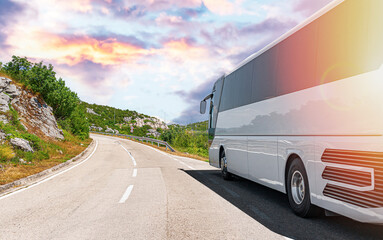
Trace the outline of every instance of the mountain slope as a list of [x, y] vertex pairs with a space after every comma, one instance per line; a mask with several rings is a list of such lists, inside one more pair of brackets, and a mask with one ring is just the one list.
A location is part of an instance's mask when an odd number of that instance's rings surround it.
[[[86, 116], [90, 125], [90, 129], [94, 131], [105, 132], [115, 132], [127, 134], [131, 134], [139, 136], [153, 136], [156, 134], [155, 132], [159, 133], [169, 128], [164, 122], [157, 118], [148, 116], [148, 115], [138, 113], [135, 111], [117, 109], [112, 107], [94, 104], [89, 104], [85, 102], [80, 103], [86, 110]], [[133, 127], [133, 133], [131, 133], [131, 127]], [[149, 131], [149, 129], [153, 129], [155, 131]]]

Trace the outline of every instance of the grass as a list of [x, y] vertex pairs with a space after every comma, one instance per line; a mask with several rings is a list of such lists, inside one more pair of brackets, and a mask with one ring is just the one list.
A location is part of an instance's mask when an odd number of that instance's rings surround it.
[[2, 71], [0, 69], [0, 77], [5, 77], [9, 79], [12, 79], [8, 76], [10, 75], [8, 75]]
[[15, 156], [15, 154], [12, 148], [8, 145], [0, 145], [0, 161], [8, 161], [12, 160]]
[[[54, 140], [40, 135], [39, 137], [26, 131], [24, 128], [19, 128], [17, 122], [9, 124], [4, 124], [0, 121], [0, 128], [7, 134], [12, 134], [12, 137], [19, 137], [28, 140], [35, 151], [33, 153], [20, 150], [13, 147], [9, 144], [10, 136], [0, 145], [0, 185], [6, 184], [37, 173], [43, 171], [68, 160], [80, 154], [90, 143], [91, 138], [83, 141], [64, 130], [65, 140]], [[22, 159], [26, 162], [25, 164], [21, 163], [20, 159]]]
[[187, 148], [185, 149], [180, 148], [176, 148], [172, 146], [176, 151], [177, 152], [172, 152], [172, 151], [161, 146], [159, 148], [155, 142], [154, 144], [143, 142], [135, 141], [155, 148], [170, 154], [177, 156], [186, 157], [196, 159], [202, 161], [208, 162], [210, 158], [202, 156], [182, 151], [183, 150], [187, 150]]
[[[66, 161], [76, 156], [86, 149], [86, 148], [91, 142], [91, 138], [82, 142], [78, 141], [77, 142], [65, 141], [51, 141], [47, 143], [51, 145], [50, 146], [48, 152], [50, 158], [39, 160], [33, 160], [28, 162], [24, 164], [19, 163], [17, 159], [8, 159], [8, 161], [1, 161], [0, 164], [2, 166], [0, 169], [0, 185], [6, 184], [20, 179], [43, 171]], [[0, 153], [3, 154], [2, 147], [7, 145], [3, 145], [0, 149]], [[8, 146], [6, 152], [13, 149]]]

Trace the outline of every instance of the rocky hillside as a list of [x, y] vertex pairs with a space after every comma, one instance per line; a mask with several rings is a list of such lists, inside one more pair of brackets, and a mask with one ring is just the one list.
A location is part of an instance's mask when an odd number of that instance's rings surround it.
[[157, 118], [142, 114], [135, 112], [137, 111], [123, 110], [111, 107], [94, 104], [90, 104], [83, 102], [82, 104], [86, 109], [86, 116], [89, 122], [90, 126], [90, 130], [102, 132], [119, 133], [132, 134], [131, 129], [133, 126], [133, 134], [140, 136], [152, 136], [156, 137], [160, 136], [162, 131], [168, 129], [168, 127], [164, 122]]
[[74, 136], [70, 132], [59, 129], [52, 107], [48, 106], [42, 97], [38, 94], [33, 93], [30, 89], [5, 77], [1, 77], [6, 74], [0, 72], [0, 174], [0, 185], [7, 183], [44, 170], [71, 158], [81, 152], [89, 144], [90, 140], [86, 139], [82, 140]]
[[0, 62], [0, 185], [43, 171], [74, 157], [84, 150], [90, 144], [89, 133], [89, 126], [85, 116], [85, 110], [81, 108], [77, 94], [69, 89], [62, 78], [57, 78], [52, 65], [44, 65], [43, 62], [33, 63], [26, 58], [13, 56], [11, 61], [4, 64]]
[[42, 98], [36, 95], [14, 83], [9, 79], [4, 77], [0, 77], [0, 120], [5, 124], [9, 124], [12, 116], [11, 111], [16, 111], [19, 117], [20, 122], [28, 132], [41, 137], [46, 137], [56, 139], [64, 139], [63, 131], [59, 129], [51, 107], [46, 104]]

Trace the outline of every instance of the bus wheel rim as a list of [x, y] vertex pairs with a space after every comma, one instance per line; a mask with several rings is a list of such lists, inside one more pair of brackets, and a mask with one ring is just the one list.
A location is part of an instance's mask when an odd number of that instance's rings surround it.
[[297, 205], [299, 205], [304, 201], [305, 195], [305, 188], [304, 179], [300, 171], [296, 170], [292, 175], [291, 182], [291, 189], [292, 197], [294, 201]]

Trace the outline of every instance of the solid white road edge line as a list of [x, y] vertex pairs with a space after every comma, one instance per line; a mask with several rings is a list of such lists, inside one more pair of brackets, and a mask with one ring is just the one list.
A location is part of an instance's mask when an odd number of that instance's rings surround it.
[[0, 197], [0, 200], [4, 199], [15, 194], [22, 192], [33, 187], [37, 186], [54, 178], [62, 174], [67, 172], [72, 169], [79, 166], [87, 161], [92, 157], [96, 150], [98, 146], [98, 142], [96, 139], [96, 145], [93, 151], [86, 159], [79, 163], [65, 170], [47, 178], [43, 180], [32, 184], [21, 189], [6, 195]]
[[145, 145], [143, 145], [153, 150], [166, 156], [171, 158], [176, 161], [177, 161], [182, 164], [191, 169], [192, 170], [196, 170], [196, 169], [179, 160], [173, 157], [169, 154], [163, 152], [152, 147]]
[[174, 158], [173, 157], [174, 160], [179, 162], [180, 163], [184, 165], [192, 170], [196, 170], [196, 169], [181, 161]]
[[134, 166], [138, 165], [137, 164], [135, 160], [135, 159], [131, 154], [124, 146], [120, 145], [129, 155], [131, 158]]
[[136, 177], [137, 175], [137, 169], [134, 169], [133, 172], [132, 177]]
[[[173, 159], [174, 160], [175, 160], [184, 165], [192, 170], [196, 170], [196, 169], [190, 166], [179, 160], [174, 158], [169, 154], [165, 153], [150, 146], [148, 146], [144, 144], [141, 144], [144, 146], [151, 149], [164, 155]], [[129, 154], [132, 159], [134, 166], [136, 166], [136, 162], [134, 158], [128, 150], [120, 144], [121, 147]], [[194, 160], [195, 160], [195, 159], [183, 157], [179, 157], [182, 158], [189, 159]], [[110, 137], [105, 137], [108, 138], [112, 138]], [[196, 161], [198, 161], [197, 159]]]
[[125, 203], [126, 201], [129, 197], [132, 191], [133, 187], [133, 185], [130, 185], [126, 190], [119, 202], [120, 203]]

